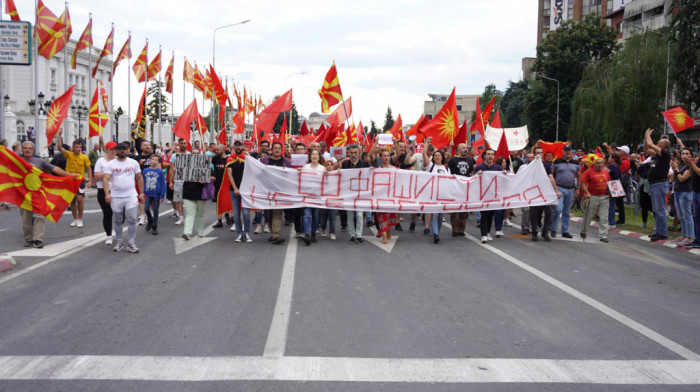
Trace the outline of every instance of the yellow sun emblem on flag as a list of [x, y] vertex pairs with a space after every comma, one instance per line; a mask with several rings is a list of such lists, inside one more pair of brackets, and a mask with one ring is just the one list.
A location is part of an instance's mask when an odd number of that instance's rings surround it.
[[672, 114], [672, 118], [674, 123], [677, 127], [682, 128], [687, 127], [687, 123], [689, 119], [689, 118], [685, 113], [680, 111], [677, 111]]
[[455, 125], [455, 119], [453, 111], [447, 111], [441, 122], [441, 136], [447, 140], [453, 140], [457, 132]]
[[54, 102], [51, 106], [49, 112], [47, 116], [47, 129], [54, 129], [58, 126], [59, 120], [59, 114], [61, 110], [61, 106], [62, 106], [61, 102]]

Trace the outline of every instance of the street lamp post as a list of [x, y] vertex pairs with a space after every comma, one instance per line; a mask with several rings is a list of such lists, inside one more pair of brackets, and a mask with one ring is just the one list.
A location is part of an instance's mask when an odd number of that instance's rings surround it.
[[5, 112], [7, 109], [10, 100], [10, 96], [6, 94], [3, 99], [2, 102], [2, 106], [0, 109], [1, 113], [0, 114], [0, 140], [5, 138]]
[[[669, 81], [670, 59], [670, 36], [667, 34], [661, 33], [657, 31], [648, 29], [634, 24], [630, 24], [632, 27], [648, 32], [663, 36], [667, 38], [667, 53], [666, 76], [665, 103], [665, 107], [664, 111], [668, 111], [668, 101]], [[668, 125], [666, 121], [664, 121], [664, 135], [668, 134]]]
[[87, 116], [88, 112], [88, 108], [84, 106], [80, 105], [76, 106], [77, 105], [72, 105], [71, 108], [73, 114], [78, 116], [78, 140], [81, 140], [81, 120], [83, 116]]
[[559, 140], [558, 136], [559, 132], [559, 117], [560, 95], [560, 84], [558, 80], [553, 78], [548, 77], [541, 74], [537, 75], [541, 78], [549, 80], [554, 81], [557, 83], [557, 113], [556, 128], [556, 132], [555, 141]]
[[[307, 71], [303, 71], [301, 72], [289, 75], [285, 77], [284, 87], [285, 93], [286, 91], [286, 87], [287, 79], [291, 78], [292, 77], [302, 75], [307, 73]], [[289, 121], [288, 125], [289, 133], [291, 136], [293, 127], [292, 124], [292, 110], [290, 110], [289, 115]]]
[[[213, 36], [213, 51], [212, 68], [216, 69], [215, 68], [215, 42], [216, 32], [221, 29], [243, 24], [250, 22], [249, 18], [248, 20], [243, 21], [218, 27], [214, 29]], [[214, 127], [212, 127], [214, 115], [215, 110], [212, 110], [212, 115], [210, 121], [210, 142], [213, 143], [214, 141]], [[216, 106], [212, 105], [212, 109]]]

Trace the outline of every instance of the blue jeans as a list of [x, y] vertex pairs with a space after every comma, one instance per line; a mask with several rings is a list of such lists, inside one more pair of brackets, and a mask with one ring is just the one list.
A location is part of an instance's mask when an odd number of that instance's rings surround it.
[[319, 225], [319, 208], [310, 208], [308, 207], [304, 209], [303, 216], [303, 228], [305, 234], [311, 234], [315, 235]]
[[695, 237], [695, 232], [693, 222], [692, 210], [693, 204], [693, 192], [674, 192], [676, 211], [681, 224], [681, 232], [684, 237]]
[[[242, 198], [241, 195], [236, 195], [234, 191], [230, 191], [232, 204], [233, 207], [234, 223], [239, 234], [246, 233], [244, 234], [248, 235], [250, 231], [250, 216], [248, 208], [242, 208], [241, 203]], [[241, 220], [241, 211], [243, 216], [243, 220]]]
[[329, 233], [335, 233], [336, 210], [330, 209], [319, 209], [319, 219], [321, 228], [325, 230], [327, 226], [329, 229]]
[[695, 230], [694, 232], [696, 236], [693, 243], [700, 244], [700, 238], [697, 237], [697, 235], [700, 235], [700, 192], [692, 192], [693, 198], [693, 211]]
[[494, 222], [495, 230], [497, 231], [501, 231], [502, 229], [503, 223], [505, 216], [505, 210], [496, 210], [494, 213]]
[[652, 206], [655, 217], [655, 229], [654, 234], [661, 236], [668, 236], [666, 206], [666, 200], [665, 198], [669, 189], [669, 183], [666, 181], [662, 181], [650, 185], [650, 194], [652, 201]]
[[[569, 233], [570, 212], [575, 192], [575, 189], [569, 189], [557, 186], [558, 190], [562, 195], [558, 200], [558, 205], [553, 206], [553, 211], [551, 231], [555, 231], [556, 232], [559, 225], [560, 215], [561, 217], [561, 233]], [[613, 209], [613, 226], [614, 224], [614, 207]]]
[[431, 216], [431, 221], [430, 225], [431, 229], [433, 235], [439, 235], [440, 230], [442, 225], [442, 214], [438, 213], [432, 213]]
[[[153, 226], [157, 226], [158, 224], [159, 211], [160, 199], [157, 197], [145, 197], [145, 203], [144, 207], [146, 215], [148, 220]], [[153, 209], [153, 214], [151, 214], [151, 205]]]

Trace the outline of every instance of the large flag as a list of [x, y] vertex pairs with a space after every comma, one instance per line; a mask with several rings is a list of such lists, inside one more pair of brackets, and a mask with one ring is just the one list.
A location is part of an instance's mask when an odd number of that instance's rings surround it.
[[450, 96], [439, 112], [429, 123], [422, 127], [419, 131], [423, 133], [425, 137], [432, 137], [431, 143], [438, 149], [448, 145], [454, 138], [458, 130], [458, 114], [455, 95], [455, 87]]
[[137, 140], [145, 138], [146, 128], [146, 108], [147, 86], [144, 86], [144, 91], [140, 100], [136, 118], [131, 130], [130, 135], [132, 142], [136, 142]]
[[18, 14], [16, 7], [14, 3], [14, 0], [6, 0], [6, 2], [5, 13], [9, 15], [12, 21], [19, 21], [21, 20]]
[[145, 82], [146, 80], [148, 65], [147, 52], [148, 54], [148, 42], [147, 42], [137, 59], [135, 63], [132, 67], [133, 72], [136, 77], [138, 82]]
[[93, 46], [92, 33], [92, 20], [90, 17], [88, 24], [83, 32], [80, 37], [77, 43], [72, 55], [70, 64], [72, 69], [76, 69], [77, 65], [76, 64], [77, 54], [82, 50]]
[[235, 134], [243, 134], [245, 129], [245, 113], [243, 108], [240, 108], [234, 116], [233, 118], [233, 122], [236, 127], [233, 132]]
[[[49, 60], [58, 52], [64, 48], [69, 37], [66, 37], [66, 27], [70, 25], [68, 13], [64, 13], [62, 18], [57, 17], [45, 6], [41, 0], [38, 0], [36, 14], [37, 22], [36, 31], [39, 44], [37, 49], [39, 54]], [[71, 31], [69, 27], [68, 31], [69, 35]]]
[[328, 116], [327, 120], [330, 124], [335, 125], [339, 125], [345, 122], [352, 114], [352, 97], [347, 97], [349, 98], [340, 105]]
[[155, 81], [158, 74], [161, 70], [162, 69], [161, 60], [161, 51], [159, 51], [159, 52], [151, 62], [149, 66], [148, 65], [147, 76], [147, 80], [150, 81]]
[[570, 145], [570, 142], [543, 142], [543, 141], [539, 143], [543, 150], [543, 158], [548, 152], [552, 153], [554, 157], [553, 159], [557, 159], [563, 156], [563, 149], [565, 145]]
[[43, 215], [50, 221], [55, 223], [59, 221], [63, 213], [74, 197], [83, 180], [83, 177], [59, 177], [47, 174], [27, 162], [12, 151], [0, 145], [0, 199], [13, 204], [21, 208]]
[[225, 113], [225, 109], [227, 100], [227, 96], [222, 84], [219, 78], [211, 65], [210, 66], [209, 71], [212, 86], [215, 98], [217, 102], [221, 108], [219, 111], [219, 123], [223, 120]]
[[195, 63], [194, 67], [193, 84], [196, 90], [201, 91], [199, 92], [204, 92], [206, 88], [204, 81], [204, 77], [200, 71], [196, 63]]
[[183, 70], [183, 80], [194, 85], [194, 69], [185, 57], [185, 62]]
[[503, 132], [500, 139], [498, 147], [495, 153], [495, 158], [502, 157], [508, 160], [510, 155], [509, 148], [506, 136], [506, 132]]
[[[130, 34], [129, 37], [123, 46], [114, 62], [112, 76], [121, 60], [126, 59], [130, 59], [132, 58], [132, 54], [130, 48], [131, 38]], [[109, 79], [110, 81], [111, 79], [111, 74]]]
[[301, 127], [300, 132], [300, 136], [308, 136], [309, 134], [309, 130], [306, 124], [306, 121], [304, 121]]
[[69, 108], [70, 108], [75, 85], [72, 85], [65, 93], [53, 101], [50, 106], [46, 121], [47, 146], [51, 144], [54, 138], [60, 129], [63, 122], [67, 116]]
[[92, 77], [95, 78], [97, 70], [98, 70], [100, 62], [103, 58], [113, 53], [114, 35], [114, 28], [113, 28], [108, 36], [104, 46], [94, 68], [92, 73]]
[[330, 107], [338, 103], [343, 99], [336, 68], [334, 61], [333, 64], [327, 73], [322, 87], [318, 92], [322, 100], [322, 113], [330, 113]]
[[494, 128], [502, 128], [500, 117], [500, 112], [501, 111], [497, 110], [495, 115], [494, 118], [490, 124], [491, 127]]
[[99, 94], [102, 101], [103, 105], [104, 112], [108, 112], [108, 97], [107, 92], [101, 80], [98, 81], [99, 90]]
[[[176, 137], [184, 139], [190, 144], [191, 134], [191, 123], [194, 121], [199, 128], [203, 122], [203, 119], [201, 115], [198, 111], [196, 98], [195, 98], [178, 119], [173, 128], [173, 132]], [[205, 133], [198, 128], [201, 134]]]
[[493, 108], [495, 102], [496, 96], [494, 95], [481, 113], [482, 115], [482, 122], [484, 126], [484, 127], [489, 124], [489, 122]]
[[411, 135], [416, 137], [416, 143], [420, 144], [424, 143], [424, 135], [418, 130], [423, 126], [429, 121], [427, 117], [423, 113], [415, 124], [404, 134], [410, 139]]
[[88, 119], [89, 117], [89, 138], [101, 135], [109, 119], [109, 114], [102, 110], [100, 103], [101, 99], [100, 98], [101, 92], [100, 87], [102, 87], [100, 82], [96, 87], [95, 92], [92, 99]]
[[402, 121], [400, 113], [392, 126], [389, 130], [388, 132], [391, 133], [394, 139], [400, 141], [406, 142], [406, 139], [403, 132], [403, 126]]
[[683, 131], [689, 128], [694, 126], [694, 121], [681, 107], [677, 107], [667, 111], [661, 112], [671, 128], [676, 133]]
[[167, 69], [164, 77], [166, 86], [166, 92], [172, 94], [173, 90], [173, 81], [174, 59], [174, 52], [171, 61]]
[[453, 145], [451, 153], [453, 156], [457, 154], [457, 149], [458, 145], [464, 143], [465, 145], [468, 141], [468, 138], [467, 121], [465, 120], [460, 128], [458, 133], [455, 137], [453, 141]]
[[483, 121], [483, 112], [481, 111], [479, 99], [477, 97], [476, 101], [475, 120], [470, 128], [471, 140], [473, 145], [476, 138], [475, 137], [477, 131], [481, 134], [481, 138], [485, 138], [485, 125]]
[[292, 88], [285, 93], [269, 105], [260, 113], [258, 121], [258, 130], [263, 131], [271, 130], [274, 126], [280, 113], [292, 110]]

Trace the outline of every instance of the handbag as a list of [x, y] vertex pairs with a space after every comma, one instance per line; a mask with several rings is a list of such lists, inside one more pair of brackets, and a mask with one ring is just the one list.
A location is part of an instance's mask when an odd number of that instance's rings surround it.
[[211, 182], [207, 183], [203, 186], [202, 193], [202, 200], [211, 200], [215, 198], [215, 186], [213, 181], [209, 181]]

